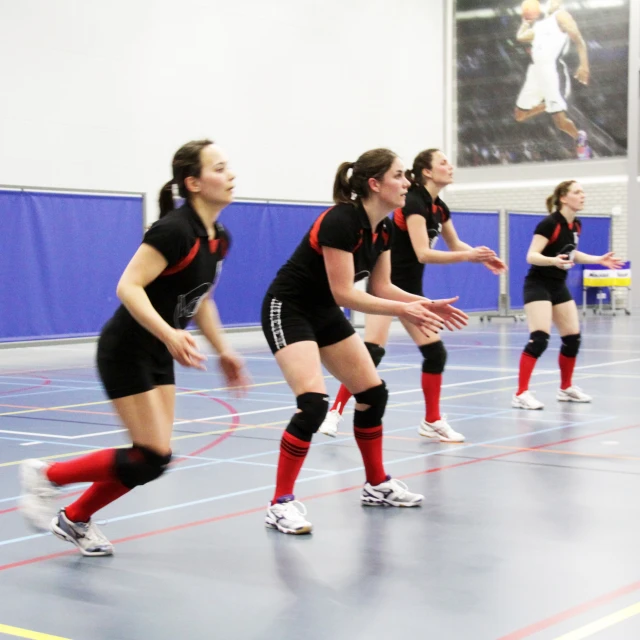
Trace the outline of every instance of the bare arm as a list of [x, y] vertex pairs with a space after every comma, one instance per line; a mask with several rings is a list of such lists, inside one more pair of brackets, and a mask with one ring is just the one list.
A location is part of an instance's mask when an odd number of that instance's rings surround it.
[[189, 333], [173, 328], [160, 316], [151, 303], [144, 289], [164, 271], [168, 263], [161, 253], [149, 245], [143, 243], [138, 249], [125, 269], [118, 283], [116, 292], [119, 299], [137, 322], [166, 345], [173, 358], [183, 365], [199, 368], [203, 368], [201, 363], [205, 358], [197, 349], [194, 339]]
[[526, 258], [529, 264], [542, 267], [550, 267], [552, 266], [560, 268], [572, 266], [573, 264], [566, 255], [561, 255], [553, 257], [545, 256], [541, 253], [550, 241], [545, 237], [539, 234], [535, 234], [530, 245]]
[[556, 14], [556, 19], [561, 30], [568, 34], [570, 38], [575, 45], [579, 58], [579, 65], [574, 77], [583, 84], [588, 84], [590, 77], [590, 71], [588, 57], [588, 52], [586, 44], [574, 19], [566, 10], [559, 10]]
[[531, 43], [534, 39], [534, 32], [531, 23], [525, 20], [523, 20], [516, 35], [516, 41], [524, 43]]
[[221, 324], [217, 308], [212, 298], [207, 298], [200, 306], [194, 318], [198, 326], [207, 340], [218, 354], [220, 359], [219, 364], [228, 386], [235, 389], [244, 390], [250, 383], [249, 377], [245, 370], [243, 361], [233, 350], [228, 343]]
[[442, 235], [450, 251], [441, 251], [430, 248], [429, 238], [424, 219], [417, 215], [407, 217], [407, 227], [413, 248], [419, 261], [424, 264], [448, 264], [464, 262], [480, 262], [495, 255], [493, 251], [485, 247], [474, 248], [459, 240], [451, 219], [444, 223], [442, 229]]
[[612, 269], [621, 269], [624, 263], [624, 262], [615, 256], [613, 252], [609, 252], [601, 256], [592, 255], [577, 251], [574, 251], [574, 259], [576, 263], [583, 264], [596, 264], [605, 266]]

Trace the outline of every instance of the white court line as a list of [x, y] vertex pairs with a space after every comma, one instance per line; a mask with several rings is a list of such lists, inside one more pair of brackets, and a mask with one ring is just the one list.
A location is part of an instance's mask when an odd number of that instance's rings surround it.
[[[431, 452], [408, 456], [403, 458], [385, 461], [386, 466], [423, 459], [439, 455], [446, 455], [454, 451], [458, 452], [475, 447], [484, 446], [553, 432], [577, 426], [572, 423], [564, 425], [523, 434], [519, 434], [475, 443], [454, 445]], [[212, 496], [192, 501], [180, 503], [146, 511], [137, 512], [121, 516], [113, 517], [101, 522], [110, 523], [122, 521], [199, 505], [273, 489], [274, 485], [270, 484], [235, 492]], [[297, 484], [339, 476], [363, 470], [363, 466], [353, 467], [353, 468], [325, 473], [315, 476], [297, 479]], [[0, 546], [4, 546], [31, 540], [51, 535], [50, 533], [38, 533], [31, 535], [0, 541]], [[336, 439], [329, 443], [319, 443], [320, 446], [341, 441], [346, 439]], [[204, 463], [190, 467], [214, 465], [218, 463]], [[410, 427], [396, 430], [393, 432], [404, 431], [415, 427]], [[603, 422], [603, 419], [598, 419], [589, 422], [592, 423]], [[182, 467], [185, 471], [188, 467]], [[485, 414], [489, 416], [493, 414]]]
[[[174, 422], [174, 426], [197, 423], [212, 420], [261, 414], [296, 409], [297, 405], [284, 405], [279, 407], [242, 412], [227, 413], [218, 415]], [[0, 430], [0, 433], [15, 435], [26, 435], [36, 437], [50, 437], [68, 440], [72, 440], [122, 433], [124, 429], [83, 434], [72, 436], [42, 434], [26, 432]], [[482, 379], [441, 385], [443, 389], [516, 379], [516, 375]], [[639, 362], [640, 359], [632, 359], [628, 360], [618, 361], [588, 365], [575, 366], [576, 371], [581, 370]], [[421, 388], [390, 392], [389, 396], [404, 395], [410, 393], [422, 392]], [[534, 375], [544, 375], [556, 372], [552, 370], [542, 370], [534, 373]]]

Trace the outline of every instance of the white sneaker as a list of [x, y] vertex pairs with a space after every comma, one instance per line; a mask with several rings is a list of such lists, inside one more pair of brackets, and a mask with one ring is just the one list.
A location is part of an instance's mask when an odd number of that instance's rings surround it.
[[86, 523], [80, 522], [73, 522], [67, 517], [64, 509], [61, 509], [56, 517], [54, 517], [50, 524], [50, 530], [58, 537], [64, 540], [71, 542], [76, 545], [84, 556], [108, 556], [113, 555], [114, 549], [112, 544], [92, 521]]
[[443, 415], [440, 420], [430, 423], [425, 420], [422, 420], [418, 430], [419, 435], [430, 438], [439, 439], [440, 442], [451, 443], [461, 443], [465, 441], [465, 436], [455, 431], [446, 421], [446, 415]]
[[527, 390], [518, 395], [513, 394], [511, 406], [515, 408], [530, 410], [540, 410], [544, 408], [544, 404], [535, 398], [534, 392]]
[[592, 401], [592, 397], [586, 394], [577, 386], [571, 386], [566, 389], [559, 389], [556, 396], [557, 400], [563, 402], [567, 402], [588, 403]]
[[57, 511], [56, 498], [60, 493], [60, 489], [47, 479], [46, 472], [48, 465], [41, 460], [29, 459], [22, 462], [19, 470], [21, 489], [21, 495], [19, 501], [20, 508], [25, 519], [30, 526], [40, 531], [48, 531], [51, 520]]
[[293, 495], [280, 497], [274, 505], [268, 505], [265, 521], [267, 527], [274, 528], [283, 533], [297, 535], [310, 533], [312, 530], [312, 524], [305, 519], [307, 511], [304, 505], [300, 502], [294, 499]]
[[336, 437], [338, 430], [338, 425], [342, 422], [343, 418], [338, 406], [338, 409], [329, 410], [322, 424], [319, 428], [318, 432], [330, 437]]
[[386, 506], [409, 507], [419, 506], [423, 499], [423, 495], [409, 492], [406, 484], [398, 480], [388, 477], [387, 480], [373, 487], [369, 482], [364, 485], [361, 496], [361, 500], [364, 505], [381, 505]]

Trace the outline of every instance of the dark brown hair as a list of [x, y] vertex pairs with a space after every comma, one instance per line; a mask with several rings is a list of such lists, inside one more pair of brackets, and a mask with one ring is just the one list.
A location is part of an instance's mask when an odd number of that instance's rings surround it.
[[[354, 195], [356, 202], [370, 196], [369, 179], [382, 180], [383, 176], [389, 169], [397, 157], [395, 153], [387, 149], [381, 148], [365, 152], [354, 162], [343, 162], [338, 169], [334, 182], [333, 197], [335, 204], [354, 202]], [[352, 169], [351, 176], [347, 174]]]
[[189, 199], [189, 192], [185, 184], [186, 177], [200, 177], [202, 169], [201, 151], [206, 147], [215, 143], [207, 138], [202, 140], [191, 141], [183, 145], [175, 154], [173, 158], [172, 165], [173, 179], [166, 183], [160, 191], [159, 196], [160, 219], [175, 208], [174, 195], [174, 185], [176, 186], [179, 196], [187, 200]]
[[414, 185], [424, 185], [425, 181], [423, 173], [423, 169], [432, 170], [433, 155], [441, 150], [435, 148], [430, 148], [419, 153], [414, 160], [412, 169], [405, 171], [405, 177]]
[[567, 180], [558, 184], [553, 192], [546, 200], [546, 206], [549, 213], [559, 210], [561, 206], [560, 199], [568, 193], [572, 184], [576, 182], [575, 180]]

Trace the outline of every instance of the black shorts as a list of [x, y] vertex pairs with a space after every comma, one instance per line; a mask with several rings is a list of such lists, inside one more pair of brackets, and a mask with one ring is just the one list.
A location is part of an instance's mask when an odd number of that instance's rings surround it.
[[564, 280], [553, 280], [527, 276], [524, 282], [524, 289], [523, 294], [524, 300], [524, 304], [537, 301], [549, 301], [553, 306], [573, 300], [572, 296], [568, 289]]
[[105, 390], [110, 400], [130, 396], [149, 391], [158, 386], [175, 384], [175, 378], [173, 360], [168, 351], [157, 358], [152, 358], [149, 354], [137, 352], [133, 349], [126, 353], [119, 349], [109, 348], [110, 341], [101, 336], [98, 343], [97, 358], [98, 371]]
[[394, 278], [392, 273], [392, 279], [391, 277], [392, 284], [405, 291], [405, 292], [424, 297], [422, 276], [418, 277], [403, 277]]
[[335, 344], [353, 335], [355, 331], [339, 306], [305, 308], [287, 300], [281, 300], [268, 293], [263, 300], [261, 319], [263, 331], [271, 350], [274, 354], [279, 350], [290, 344], [302, 341], [315, 341], [320, 348]]

